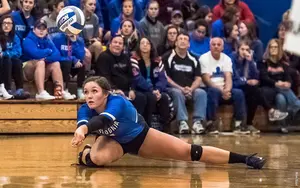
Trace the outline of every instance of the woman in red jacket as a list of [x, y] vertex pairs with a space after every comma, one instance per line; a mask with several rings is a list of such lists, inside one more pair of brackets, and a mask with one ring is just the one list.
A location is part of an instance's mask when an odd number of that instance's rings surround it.
[[216, 5], [213, 9], [213, 22], [221, 18], [222, 15], [224, 14], [226, 7], [231, 6], [235, 6], [239, 9], [240, 13], [240, 19], [241, 21], [250, 22], [255, 22], [255, 20], [254, 16], [252, 12], [246, 3], [242, 2], [239, 0], [220, 0], [220, 3]]

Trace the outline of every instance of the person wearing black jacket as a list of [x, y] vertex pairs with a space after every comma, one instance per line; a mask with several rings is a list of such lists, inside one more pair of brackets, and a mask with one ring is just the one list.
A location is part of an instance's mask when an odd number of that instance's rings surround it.
[[175, 115], [174, 114], [174, 109], [173, 104], [170, 97], [167, 92], [167, 86], [168, 84], [164, 67], [163, 63], [160, 58], [156, 56], [156, 52], [149, 38], [143, 37], [138, 44], [137, 51], [131, 57], [131, 61], [133, 69], [133, 74], [135, 81], [136, 86], [135, 87], [137, 90], [143, 92], [147, 97], [147, 101], [151, 104], [149, 104], [147, 109], [149, 117], [145, 118], [147, 122], [151, 123], [152, 117], [152, 112], [157, 112], [160, 116], [159, 121], [164, 128], [168, 125]]
[[108, 49], [104, 52], [100, 54], [96, 62], [96, 67], [95, 74], [98, 76], [102, 76], [106, 78], [109, 82], [114, 90], [114, 92], [122, 95], [132, 101], [137, 110], [139, 114], [144, 114], [146, 105], [147, 104], [147, 100], [146, 96], [142, 93], [134, 90], [133, 76], [131, 63], [130, 59], [127, 55], [123, 54], [124, 44], [124, 39], [121, 35], [117, 35], [112, 38]]
[[264, 100], [271, 105], [274, 99], [276, 94], [282, 94], [285, 98], [287, 103], [288, 109], [290, 109], [294, 116], [300, 109], [300, 101], [295, 95], [291, 89], [291, 80], [287, 66], [284, 62], [282, 45], [278, 39], [272, 39], [269, 43], [266, 50], [263, 63], [260, 63], [261, 66], [260, 71], [260, 78]]

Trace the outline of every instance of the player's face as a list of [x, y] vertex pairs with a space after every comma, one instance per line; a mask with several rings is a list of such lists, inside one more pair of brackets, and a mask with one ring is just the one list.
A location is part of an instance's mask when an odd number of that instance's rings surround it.
[[85, 5], [85, 9], [87, 12], [94, 13], [94, 12], [96, 8], [96, 1], [94, 0], [87, 0]]
[[149, 41], [145, 38], [143, 38], [140, 42], [140, 48], [141, 52], [145, 53], [149, 53], [151, 49], [151, 45]]
[[11, 18], [7, 18], [3, 20], [2, 24], [2, 28], [5, 33], [9, 33], [12, 29], [13, 25], [13, 22]]
[[155, 3], [151, 3], [148, 8], [148, 16], [150, 16], [152, 18], [156, 18], [158, 16], [159, 10], [159, 6], [157, 2], [153, 2]]
[[106, 100], [106, 99], [108, 95], [104, 93], [103, 92], [102, 88], [95, 82], [91, 81], [91, 82], [86, 83], [84, 87], [84, 94], [86, 102], [90, 109], [97, 109], [97, 108], [105, 106]]
[[123, 14], [127, 16], [128, 16], [132, 15], [133, 11], [133, 2], [129, 0], [125, 1], [124, 0], [123, 7]]
[[34, 0], [23, 0], [23, 5], [22, 3], [23, 7], [23, 11], [27, 12], [31, 12], [32, 8], [33, 10], [34, 4]]
[[46, 36], [47, 34], [47, 28], [44, 26], [40, 26], [35, 28], [34, 28], [33, 32], [40, 38], [42, 38]]

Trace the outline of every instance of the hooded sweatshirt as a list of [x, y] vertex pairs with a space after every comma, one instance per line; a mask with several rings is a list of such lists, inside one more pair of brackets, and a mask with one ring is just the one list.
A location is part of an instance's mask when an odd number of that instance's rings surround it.
[[[235, 5], [239, 8], [240, 12], [240, 20], [242, 21], [251, 22], [251, 23], [255, 22], [255, 20], [254, 16], [252, 12], [246, 3], [239, 1], [241, 0], [236, 0], [235, 3]], [[213, 22], [221, 18], [221, 17], [224, 13], [226, 8], [225, 1], [226, 0], [220, 0], [219, 4], [216, 5], [213, 9]]]
[[237, 53], [233, 53], [232, 56], [233, 77], [233, 87], [235, 88], [239, 88], [242, 86], [247, 84], [247, 80], [249, 80], [253, 79], [258, 80], [259, 78], [259, 74], [256, 66], [254, 62], [255, 61], [251, 61], [245, 60], [247, 59], [241, 60], [240, 61], [239, 56]]
[[[14, 11], [16, 12], [12, 12], [11, 15], [13, 19], [15, 26], [15, 31], [16, 35], [21, 39], [19, 40], [23, 40], [29, 32], [30, 31], [34, 28], [33, 27], [35, 20], [32, 15], [28, 18], [26, 20], [25, 16], [24, 19], [23, 19], [21, 11]], [[24, 22], [25, 21], [27, 22]]]
[[84, 47], [85, 47], [83, 39], [80, 37], [78, 37], [76, 41], [72, 42], [74, 41], [69, 40], [65, 33], [57, 33], [52, 39], [52, 40], [56, 47], [59, 51], [61, 56], [60, 62], [67, 62], [65, 61], [71, 62], [75, 65], [78, 61], [82, 62], [84, 58], [85, 54], [85, 52]]
[[22, 50], [20, 42], [20, 40], [17, 35], [15, 35], [13, 41], [7, 42], [6, 46], [6, 50], [2, 51], [2, 55], [5, 57], [14, 58], [19, 58], [22, 54]]
[[139, 22], [142, 33], [146, 36], [149, 37], [153, 44], [153, 45], [155, 48], [155, 50], [158, 46], [163, 40], [165, 35], [165, 31], [164, 27], [161, 22], [157, 20], [158, 19], [153, 20], [147, 15]]
[[[101, 8], [100, 4], [98, 0], [96, 0], [96, 8], [94, 13], [97, 15], [98, 19], [99, 20], [97, 20], [100, 27], [103, 28], [104, 28], [104, 24], [103, 17], [101, 12]], [[76, 0], [66, 0], [65, 2], [65, 6], [69, 6], [70, 5], [75, 6], [81, 9], [81, 7], [80, 2], [82, 1]]]
[[160, 59], [151, 60], [151, 64], [149, 68], [146, 67], [143, 59], [134, 54], [131, 58], [131, 61], [133, 70], [133, 74], [135, 82], [135, 88], [144, 92], [151, 92], [154, 90], [158, 90], [161, 92], [166, 91], [167, 85], [167, 79], [165, 75], [164, 65]]
[[[112, 20], [110, 29], [112, 37], [113, 35], [114, 37], [120, 28], [121, 23], [124, 21], [124, 16], [122, 15], [118, 16], [120, 17], [115, 18]], [[138, 31], [140, 31], [139, 24], [140, 23], [136, 20], [135, 20], [132, 17], [131, 21], [132, 20], [134, 24], [134, 26]]]
[[34, 60], [39, 60], [45, 58], [45, 62], [48, 63], [52, 63], [60, 60], [61, 59], [60, 54], [51, 40], [47, 35], [43, 38], [41, 38], [37, 37], [32, 30], [28, 35], [23, 41], [22, 46], [23, 44], [23, 55], [22, 59], [23, 61]]
[[[119, 16], [122, 12], [122, 0], [111, 0], [108, 5], [109, 13], [109, 20], [111, 21], [115, 18]], [[139, 21], [144, 17], [145, 7], [148, 3], [149, 0], [133, 0], [134, 8], [134, 16], [135, 20]]]

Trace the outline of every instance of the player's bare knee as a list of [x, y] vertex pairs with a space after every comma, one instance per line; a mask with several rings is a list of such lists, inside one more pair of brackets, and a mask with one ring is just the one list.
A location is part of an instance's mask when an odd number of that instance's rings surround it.
[[103, 166], [109, 164], [113, 162], [111, 158], [111, 157], [99, 154], [94, 154], [96, 155], [91, 155], [91, 158], [92, 162], [98, 166]]
[[199, 161], [201, 158], [203, 151], [203, 150], [202, 146], [198, 145], [196, 145], [192, 144], [191, 146], [190, 157], [191, 155], [191, 160], [194, 161]]

